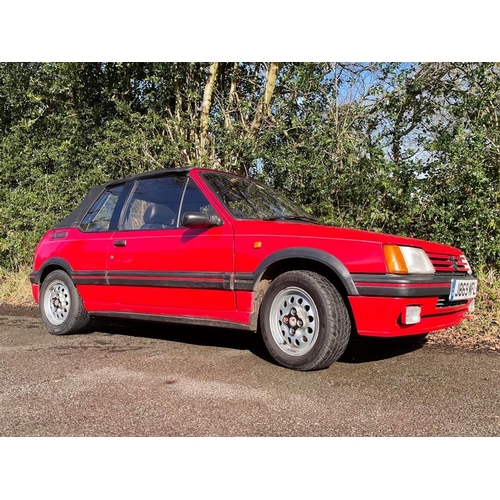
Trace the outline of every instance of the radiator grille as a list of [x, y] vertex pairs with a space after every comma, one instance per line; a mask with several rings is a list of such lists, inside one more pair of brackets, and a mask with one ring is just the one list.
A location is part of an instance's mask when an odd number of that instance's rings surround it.
[[466, 258], [463, 254], [454, 254], [456, 255], [442, 254], [428, 253], [428, 256], [432, 263], [435, 269], [436, 273], [460, 273], [471, 274], [471, 270]]
[[441, 308], [452, 307], [467, 304], [468, 300], [454, 301], [453, 302], [449, 301], [449, 300], [448, 296], [441, 296], [440, 298], [439, 296], [436, 306], [436, 308]]

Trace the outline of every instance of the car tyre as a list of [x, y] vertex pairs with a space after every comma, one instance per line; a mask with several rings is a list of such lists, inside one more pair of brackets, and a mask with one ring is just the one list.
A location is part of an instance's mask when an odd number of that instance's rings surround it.
[[342, 296], [332, 283], [323, 276], [312, 271], [298, 270], [284, 273], [276, 278], [269, 287], [264, 298], [259, 317], [260, 330], [265, 344], [270, 354], [276, 362], [285, 367], [303, 371], [321, 370], [328, 367], [342, 356], [348, 344], [351, 333], [351, 321], [347, 307]]
[[58, 335], [73, 333], [78, 333], [84, 330], [88, 325], [90, 318], [85, 308], [82, 300], [73, 282], [66, 272], [59, 270], [55, 270], [48, 274], [41, 285], [39, 304], [43, 323], [51, 334]]

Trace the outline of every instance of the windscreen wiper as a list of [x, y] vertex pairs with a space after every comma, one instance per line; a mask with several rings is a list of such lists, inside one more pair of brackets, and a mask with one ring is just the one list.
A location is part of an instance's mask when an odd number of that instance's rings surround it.
[[305, 216], [285, 215], [287, 216], [281, 216], [269, 217], [262, 219], [265, 221], [277, 221], [282, 220], [297, 221], [301, 221], [308, 222], [316, 224], [320, 224], [318, 221], [312, 218]]

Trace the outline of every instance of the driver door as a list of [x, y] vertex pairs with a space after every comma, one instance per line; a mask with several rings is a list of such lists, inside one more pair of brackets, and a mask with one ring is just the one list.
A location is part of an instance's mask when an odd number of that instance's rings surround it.
[[216, 213], [196, 184], [185, 175], [171, 175], [137, 180], [124, 207], [118, 230], [113, 235], [109, 244], [107, 273], [110, 286], [121, 311], [140, 314], [224, 319], [224, 311], [235, 311], [235, 294], [232, 286], [234, 269], [233, 252], [233, 231], [228, 223], [206, 228], [187, 228], [181, 226], [182, 214], [187, 211], [202, 211]]

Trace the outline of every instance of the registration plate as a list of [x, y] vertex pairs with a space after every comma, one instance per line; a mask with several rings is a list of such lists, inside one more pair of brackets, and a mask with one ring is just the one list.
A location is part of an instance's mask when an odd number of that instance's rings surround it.
[[466, 280], [452, 279], [450, 292], [449, 299], [451, 301], [457, 301], [464, 300], [476, 297], [477, 289], [477, 280]]

